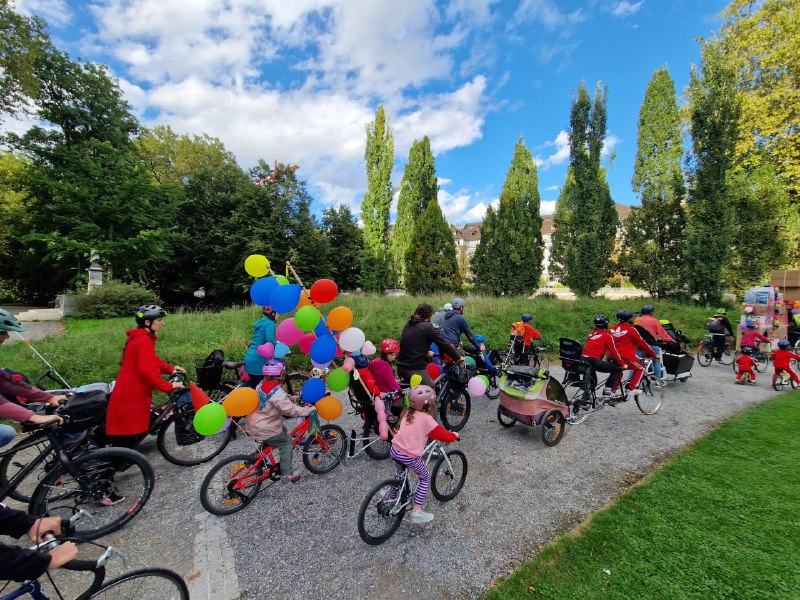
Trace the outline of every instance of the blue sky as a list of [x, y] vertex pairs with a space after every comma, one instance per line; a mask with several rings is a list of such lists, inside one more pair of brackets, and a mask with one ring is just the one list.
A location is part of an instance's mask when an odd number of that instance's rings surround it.
[[260, 159], [298, 163], [319, 208], [346, 203], [358, 212], [366, 181], [364, 169], [365, 124], [372, 120], [377, 103], [383, 102], [394, 130], [396, 163], [393, 184], [399, 185], [411, 142], [428, 134], [435, 154], [440, 203], [449, 222], [480, 221], [487, 206], [498, 199], [517, 139], [521, 136], [538, 162], [543, 214], [551, 212], [569, 162], [566, 130], [572, 94], [582, 80], [592, 89], [599, 79], [609, 88], [607, 152], [616, 154], [608, 175], [613, 198], [623, 204], [638, 204], [630, 185], [636, 146], [638, 113], [648, 81], [657, 67], [667, 66], [681, 96], [692, 64], [700, 57], [695, 37], [711, 35], [719, 26], [718, 16], [728, 3], [717, 0], [231, 0], [108, 0], [81, 2], [74, 0], [16, 0], [17, 10], [45, 18], [58, 45], [75, 56], [109, 65], [143, 125], [167, 124], [180, 133], [218, 136], [246, 169]]

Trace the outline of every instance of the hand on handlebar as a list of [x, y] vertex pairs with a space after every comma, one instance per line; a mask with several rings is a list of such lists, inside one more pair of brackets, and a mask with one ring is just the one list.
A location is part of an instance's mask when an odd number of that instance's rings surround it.
[[74, 542], [63, 542], [55, 548], [49, 551], [50, 558], [50, 565], [48, 566], [48, 570], [56, 569], [77, 558], [78, 554], [78, 548]]
[[34, 414], [29, 418], [27, 422], [37, 425], [42, 425], [50, 423], [54, 423], [63, 424], [63, 418], [57, 415], [40, 415]]
[[42, 517], [44, 518], [37, 519], [27, 533], [28, 538], [33, 542], [40, 543], [44, 541], [44, 536], [48, 534], [61, 535], [62, 531], [62, 519], [59, 517]]
[[183, 367], [179, 366], [174, 366], [173, 370], [173, 374], [175, 372], [182, 373], [186, 373], [186, 371]]
[[185, 385], [181, 382], [179, 381], [175, 381], [177, 382], [172, 382], [172, 387], [173, 391], [186, 389]]

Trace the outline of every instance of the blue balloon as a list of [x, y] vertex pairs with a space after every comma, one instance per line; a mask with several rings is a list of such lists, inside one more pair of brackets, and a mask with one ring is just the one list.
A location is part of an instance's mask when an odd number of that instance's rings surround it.
[[274, 356], [276, 359], [280, 359], [284, 357], [290, 353], [290, 348], [285, 344], [281, 342], [275, 343]]
[[328, 329], [326, 323], [324, 315], [320, 320], [314, 331], [314, 332], [318, 338], [323, 336], [330, 335], [330, 331]]
[[321, 379], [317, 378], [308, 379], [303, 386], [301, 392], [301, 397], [305, 403], [313, 404], [315, 403], [325, 396], [326, 388], [325, 382]]
[[317, 363], [322, 364], [332, 361], [336, 354], [337, 344], [336, 340], [331, 334], [326, 334], [316, 339], [312, 344], [310, 350], [310, 356], [311, 360]]
[[286, 285], [277, 285], [271, 292], [268, 305], [278, 313], [284, 314], [293, 311], [297, 306], [301, 297], [302, 287], [298, 284], [290, 284]]
[[270, 276], [258, 279], [252, 284], [250, 291], [251, 298], [254, 303], [261, 306], [268, 306], [270, 302], [271, 292], [279, 285], [276, 279]]

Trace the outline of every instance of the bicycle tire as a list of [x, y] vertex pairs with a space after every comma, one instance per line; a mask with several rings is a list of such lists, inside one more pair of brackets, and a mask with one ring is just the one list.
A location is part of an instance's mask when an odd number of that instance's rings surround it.
[[201, 504], [206, 511], [217, 516], [224, 516], [232, 514], [246, 507], [255, 497], [259, 492], [263, 484], [263, 464], [255, 464], [257, 459], [254, 455], [239, 454], [228, 457], [217, 463], [208, 473], [201, 484], [200, 493]]
[[187, 434], [196, 438], [198, 442], [181, 445], [177, 440], [176, 428], [178, 415], [173, 413], [161, 425], [158, 432], [156, 442], [157, 449], [168, 462], [180, 466], [195, 466], [206, 462], [216, 457], [224, 450], [235, 434], [236, 425], [232, 422], [224, 429], [216, 434], [209, 436], [202, 436], [195, 431], [193, 424], [189, 424]]
[[379, 426], [376, 418], [375, 420], [371, 432], [365, 432], [365, 437], [378, 438], [378, 441], [368, 440], [363, 441], [365, 453], [371, 458], [375, 460], [384, 460], [390, 457], [391, 443], [390, 439], [385, 441], [379, 439]]
[[499, 397], [500, 393], [500, 389], [498, 384], [496, 375], [492, 375], [488, 377], [489, 381], [485, 394], [490, 400], [495, 400]]
[[465, 482], [468, 470], [468, 464], [465, 454], [459, 450], [445, 451], [445, 453], [452, 466], [452, 471], [447, 464], [444, 457], [440, 456], [431, 472], [431, 490], [435, 498], [440, 501], [445, 502], [453, 499], [461, 490]]
[[566, 419], [561, 411], [557, 409], [550, 409], [543, 415], [541, 423], [541, 430], [542, 440], [544, 444], [551, 447], [557, 445], [563, 437], [566, 427]]
[[713, 357], [711, 352], [709, 352], [709, 347], [705, 342], [701, 342], [698, 346], [696, 354], [696, 358], [698, 363], [701, 367], [707, 367], [711, 364]]
[[573, 408], [571, 409], [570, 414], [567, 418], [567, 422], [573, 425], [578, 425], [583, 423], [587, 418], [589, 414], [588, 409], [582, 406], [576, 411], [574, 407], [579, 399], [583, 403], [591, 403], [591, 392], [583, 387], [583, 383], [575, 386], [570, 386], [576, 388], [570, 399], [570, 404]]
[[665, 386], [662, 381], [653, 373], [642, 378], [639, 388], [643, 391], [635, 398], [637, 406], [642, 413], [648, 415], [652, 415], [658, 412], [663, 404], [665, 393]]
[[497, 413], [497, 420], [502, 426], [506, 428], [510, 428], [514, 426], [517, 421], [515, 418], [506, 416], [502, 411], [502, 407], [498, 404]]
[[[154, 487], [155, 475], [152, 466], [141, 453], [127, 448], [111, 447], [89, 451], [71, 459], [80, 476], [76, 482], [63, 465], [59, 464], [47, 473], [32, 495], [28, 513], [40, 517], [45, 515], [68, 518], [86, 506], [88, 515], [78, 523], [74, 536], [90, 540], [98, 538], [121, 528], [138, 514], [150, 498]], [[100, 502], [105, 497], [114, 495], [123, 498], [113, 505], [105, 505]]]
[[769, 356], [762, 351], [758, 351], [754, 357], [756, 363], [754, 368], [757, 372], [762, 373], [766, 372], [769, 364]]
[[347, 436], [343, 429], [337, 425], [331, 424], [321, 425], [319, 434], [308, 439], [303, 446], [302, 460], [306, 468], [314, 474], [325, 474], [331, 471], [340, 464], [347, 449]]
[[[369, 545], [380, 545], [389, 539], [397, 530], [407, 510], [407, 506], [401, 502], [403, 484], [399, 484], [397, 499], [388, 499], [388, 494], [391, 488], [398, 485], [398, 481], [393, 478], [384, 480], [371, 489], [362, 501], [358, 515], [358, 529], [361, 539]], [[375, 524], [376, 533], [372, 533], [372, 524]]]
[[734, 362], [735, 358], [735, 353], [731, 350], [730, 346], [726, 345], [725, 349], [722, 354], [721, 359], [720, 359], [723, 365], [730, 365]]
[[783, 374], [777, 374], [773, 376], [772, 385], [773, 389], [778, 392], [781, 392], [783, 387], [785, 384], [785, 380]]
[[[45, 436], [41, 441], [34, 445], [4, 456], [0, 460], [0, 488], [4, 489], [8, 488], [10, 481], [24, 468], [44, 452], [49, 445], [49, 440]], [[13, 488], [8, 490], [7, 495], [17, 501], [29, 503], [34, 489], [38, 486], [48, 470], [52, 468], [57, 460], [55, 454], [51, 451], [48, 456], [35, 470], [30, 473]]]
[[[469, 418], [471, 411], [471, 395], [465, 390], [455, 391], [450, 387], [440, 402], [440, 418], [445, 428], [451, 431], [459, 431], [463, 429]], [[460, 396], [461, 400], [457, 401]]]
[[[145, 568], [129, 572], [103, 583], [99, 589], [87, 597], [91, 599], [104, 598], [116, 600], [189, 600], [190, 596], [186, 583], [180, 575], [167, 569], [151, 568]], [[83, 596], [77, 599], [81, 600]]]

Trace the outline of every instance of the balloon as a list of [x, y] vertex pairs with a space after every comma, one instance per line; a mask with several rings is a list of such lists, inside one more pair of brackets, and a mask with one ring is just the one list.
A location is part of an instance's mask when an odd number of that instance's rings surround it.
[[[311, 360], [312, 366], [316, 369], [320, 370], [321, 371], [325, 369], [330, 365], [331, 361], [321, 363], [317, 362], [312, 359]], [[312, 377], [321, 376], [323, 375], [316, 375], [312, 374]], [[312, 345], [312, 353], [313, 351], [313, 343]]]
[[490, 383], [488, 377], [484, 375], [477, 375], [477, 377], [483, 381], [487, 387], [488, 389]]
[[385, 406], [382, 399], [377, 396], [373, 398], [373, 403], [379, 426], [379, 435], [382, 441], [388, 441], [388, 425], [386, 415]]
[[484, 394], [487, 388], [487, 387], [484, 381], [478, 377], [473, 377], [468, 381], [467, 388], [471, 395], [476, 396], [480, 396]]
[[223, 400], [222, 405], [227, 415], [233, 417], [240, 417], [248, 415], [258, 407], [259, 398], [258, 393], [255, 389], [248, 387], [239, 387], [230, 392]]
[[210, 399], [207, 394], [200, 389], [194, 382], [190, 382], [189, 387], [193, 405], [195, 412], [199, 411], [201, 408], [210, 402]]
[[331, 330], [342, 331], [348, 328], [352, 323], [353, 319], [353, 315], [350, 309], [344, 306], [339, 306], [331, 310], [327, 318], [327, 325]]
[[750, 306], [748, 306], [743, 310], [747, 313], [751, 313], [753, 312], [753, 308]]
[[278, 287], [278, 284], [274, 277], [265, 277], [255, 281], [252, 285], [250, 291], [250, 296], [253, 302], [258, 305], [263, 306], [269, 305], [272, 292], [274, 288]]
[[276, 329], [276, 337], [279, 342], [282, 342], [288, 346], [298, 343], [304, 333], [297, 327], [293, 318], [289, 318], [281, 322]]
[[791, 314], [800, 314], [800, 308], [793, 308], [791, 312], [793, 313]]
[[317, 339], [313, 333], [308, 333], [303, 335], [299, 341], [299, 345], [300, 351], [305, 354], [309, 354], [311, 347], [316, 339]]
[[470, 356], [467, 356], [463, 358], [465, 363], [474, 367], [476, 366], [476, 363], [474, 359]]
[[441, 372], [441, 368], [434, 363], [430, 363], [426, 366], [426, 370], [429, 376], [432, 380], [436, 380], [440, 376]]
[[257, 278], [263, 277], [269, 273], [270, 262], [265, 256], [258, 254], [254, 254], [247, 258], [244, 263], [245, 271], [250, 275]]
[[311, 305], [311, 301], [307, 293], [304, 289], [301, 294], [300, 301], [299, 300], [298, 308]]
[[275, 277], [279, 285], [287, 285], [289, 284], [289, 280], [285, 276], [281, 275], [278, 275]]
[[257, 347], [258, 354], [266, 359], [270, 359], [274, 358], [275, 347], [272, 342], [268, 342]]
[[330, 334], [330, 332], [325, 321], [325, 317], [321, 317], [317, 325], [314, 329], [314, 333], [319, 337]]
[[349, 373], [353, 370], [355, 366], [355, 362], [353, 358], [352, 357], [348, 357], [343, 361], [343, 365], [342, 368], [345, 372]]
[[371, 341], [366, 341], [362, 347], [361, 349], [361, 353], [365, 355], [370, 355], [375, 354], [376, 350], [376, 349], [374, 345]]
[[227, 417], [225, 409], [219, 404], [211, 402], [197, 411], [192, 422], [197, 433], [207, 436], [216, 434], [223, 427]]
[[422, 380], [422, 379], [421, 375], [417, 374], [413, 374], [410, 379], [410, 383], [411, 387], [414, 387], [421, 384]]
[[294, 318], [295, 324], [297, 328], [305, 332], [309, 332], [315, 329], [321, 318], [319, 311], [314, 306], [306, 306], [301, 308], [295, 313]]
[[280, 285], [274, 288], [271, 293], [268, 304], [272, 309], [278, 313], [288, 313], [294, 310], [298, 304], [302, 290], [302, 287], [298, 284], [289, 284], [287, 285]]
[[290, 349], [285, 343], [278, 342], [275, 347], [274, 358], [281, 359], [290, 353]]
[[346, 328], [340, 335], [339, 340], [339, 345], [344, 351], [351, 352], [361, 349], [365, 342], [365, 335], [363, 331], [355, 327]]
[[336, 355], [336, 349], [337, 347], [335, 338], [328, 334], [315, 339], [310, 347], [309, 353], [312, 360], [317, 363], [330, 363]]
[[320, 417], [326, 420], [334, 420], [340, 416], [342, 411], [342, 406], [340, 400], [334, 396], [326, 396], [314, 404]]
[[330, 373], [327, 380], [329, 388], [333, 391], [342, 391], [348, 386], [350, 379], [349, 373], [345, 372], [343, 368], [338, 368]]
[[310, 290], [310, 296], [313, 301], [320, 304], [328, 303], [335, 299], [338, 293], [338, 289], [335, 282], [329, 279], [320, 279], [313, 284]]
[[326, 388], [325, 382], [321, 379], [312, 378], [306, 381], [301, 390], [301, 397], [305, 403], [313, 404], [315, 403], [325, 396]]

